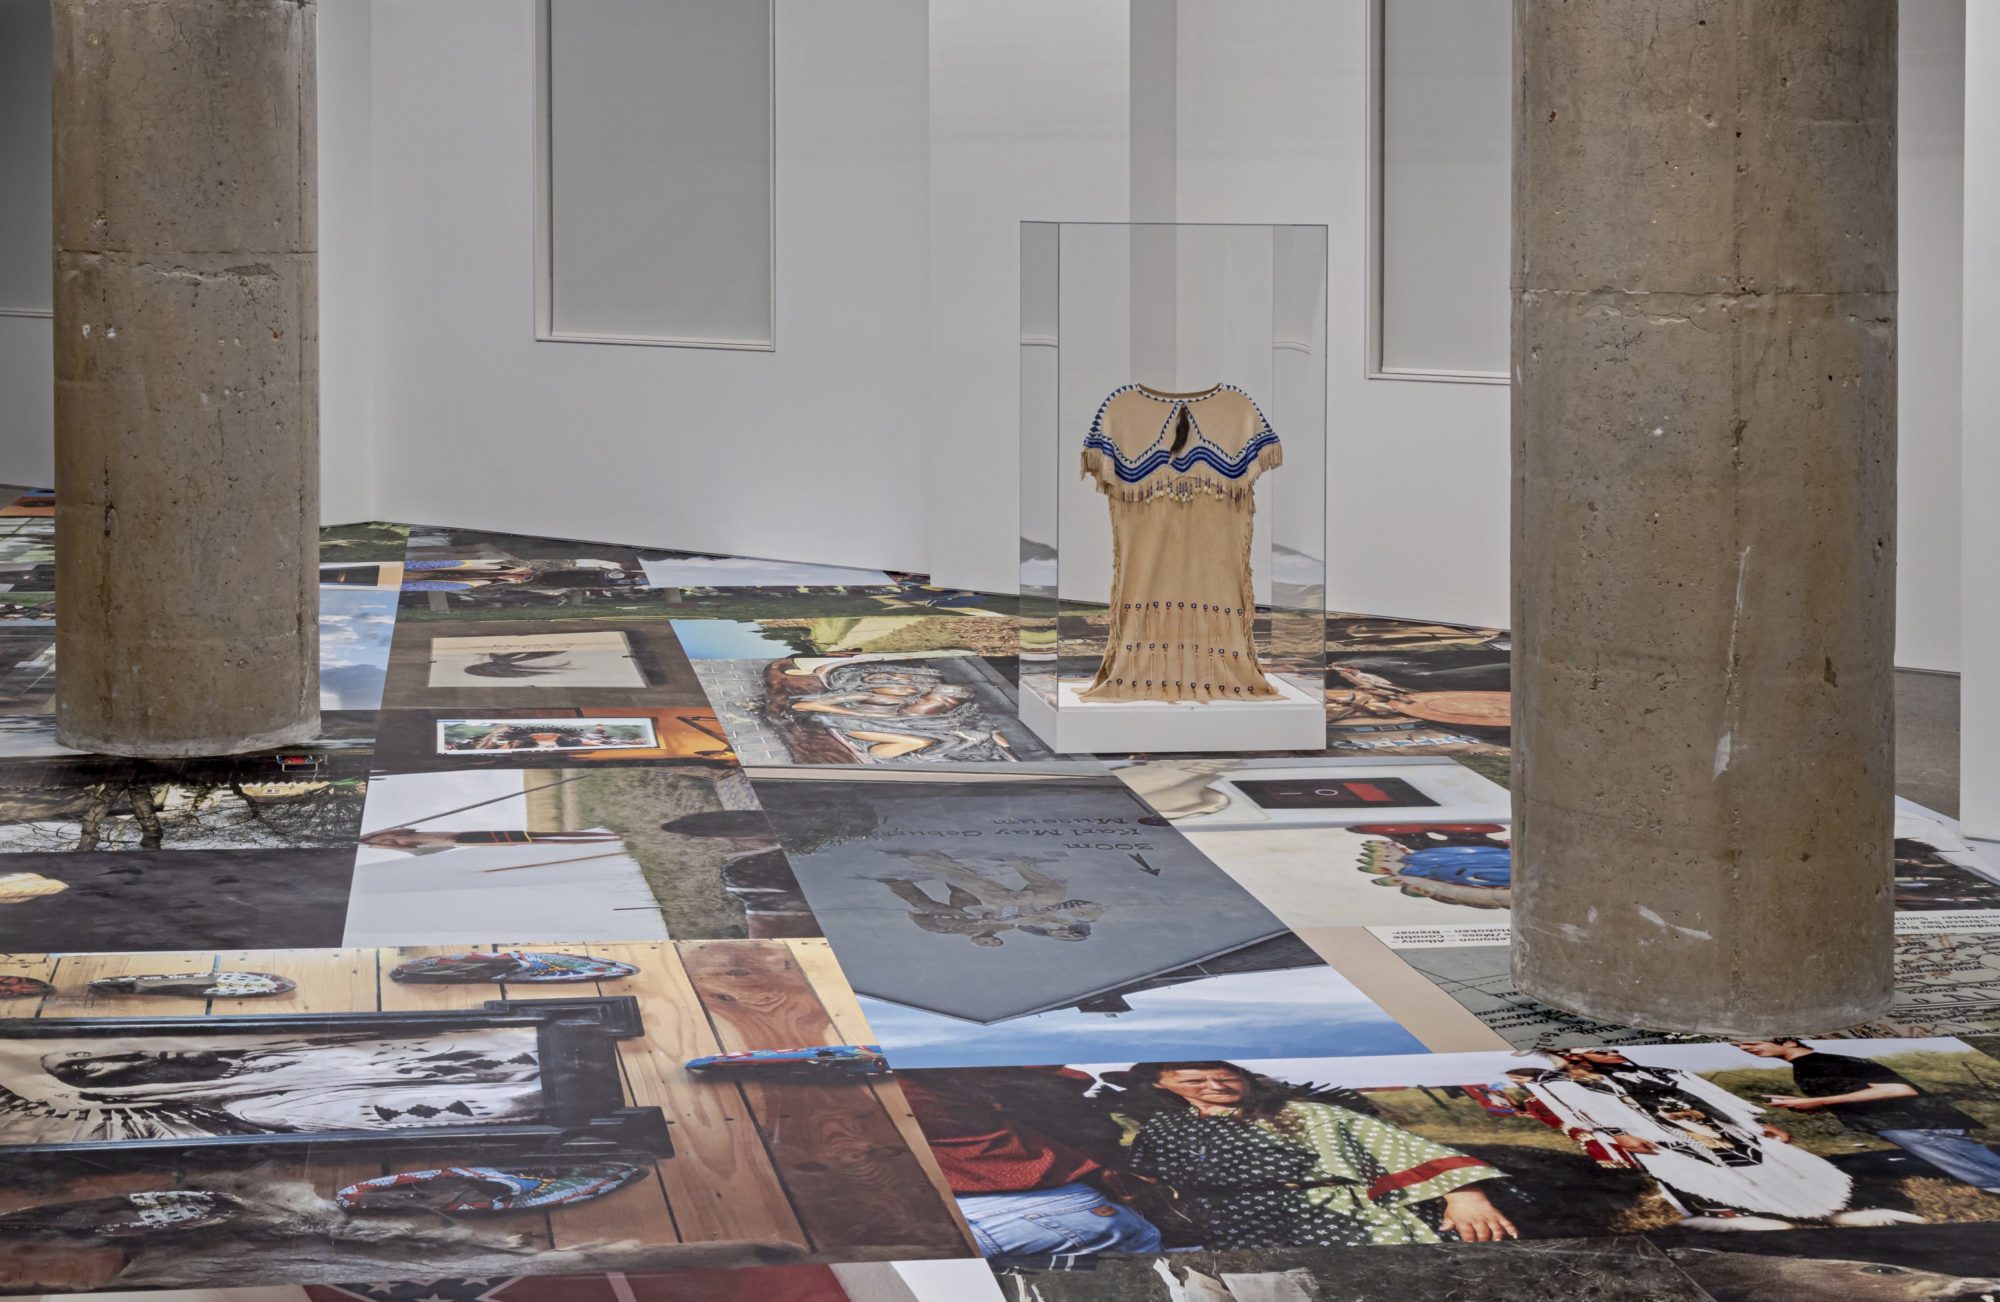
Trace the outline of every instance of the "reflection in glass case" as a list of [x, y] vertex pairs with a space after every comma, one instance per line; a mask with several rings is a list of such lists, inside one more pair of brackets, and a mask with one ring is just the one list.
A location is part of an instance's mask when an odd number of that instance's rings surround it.
[[1325, 747], [1326, 227], [1308, 226], [1028, 222], [1021, 227], [1021, 717], [1062, 753], [1319, 750]]

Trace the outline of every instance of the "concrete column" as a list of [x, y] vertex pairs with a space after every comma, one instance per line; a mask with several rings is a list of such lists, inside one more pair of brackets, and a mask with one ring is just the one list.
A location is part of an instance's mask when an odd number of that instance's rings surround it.
[[1513, 380], [1515, 713], [1515, 979], [1533, 996], [1591, 1017], [1667, 1030], [1728, 1034], [1811, 1033], [1851, 1024], [1882, 1011], [1890, 997], [1895, 414], [1896, 4], [1877, 0], [1516, 0]]
[[314, 8], [312, 0], [55, 0], [53, 41], [58, 678], [56, 713], [60, 741], [79, 749], [137, 755], [221, 754], [295, 743], [317, 733], [317, 406]]

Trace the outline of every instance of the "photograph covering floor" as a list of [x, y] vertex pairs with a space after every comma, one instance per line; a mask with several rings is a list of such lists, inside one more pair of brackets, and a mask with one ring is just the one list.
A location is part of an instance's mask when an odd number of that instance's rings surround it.
[[[504, 1264], [534, 1269], [525, 1246], [552, 1272], [962, 1255], [965, 1239], [891, 1079], [697, 1076], [685, 1064], [709, 1055], [837, 1041], [860, 1017], [823, 941], [552, 945], [9, 957], [5, 975], [47, 984], [46, 994], [0, 1005], [0, 1163], [33, 1192], [10, 1207], [80, 1205], [158, 1187], [167, 1169], [182, 1193], [207, 1193], [231, 1229], [227, 1236], [134, 1234], [116, 1249], [61, 1251], [59, 1241], [117, 1234], [101, 1216], [34, 1236], [50, 1249], [0, 1256], [0, 1278], [10, 1290], [227, 1285], [264, 1269], [286, 1283], [489, 1274]], [[262, 997], [131, 996], [106, 985], [165, 966], [185, 974], [243, 971], [284, 977], [293, 988]], [[443, 979], [423, 961], [485, 956], [491, 980]], [[434, 1213], [498, 1197], [518, 1200], [484, 1215]]]
[[[900, 1080], [987, 1256], [1051, 1256], [1026, 1248], [1016, 1209], [1021, 1152], [1090, 1171], [1097, 1189], [1127, 1192], [1113, 1250], [1391, 1246], [1475, 1239], [1571, 1238], [1672, 1229], [1681, 1232], [2000, 1222], [1995, 1155], [1962, 1135], [2000, 1122], [2000, 1063], [1955, 1039], [1663, 1045], [1528, 1055], [1501, 1053], [1230, 1062], [1194, 1061], [901, 1071]], [[1911, 1090], [1904, 1100], [1846, 1103], [1817, 1113], [1799, 1105], [1824, 1081], [1895, 1081]]]
[[1518, 995], [1505, 972], [1511, 865], [1506, 632], [1362, 615], [1329, 616], [1328, 748], [1295, 755], [1055, 757], [1017, 717], [1014, 599], [928, 587], [918, 576], [430, 526], [340, 525], [322, 540], [322, 738], [259, 756], [153, 764], [70, 752], [54, 742], [52, 541], [43, 494], [8, 515], [0, 737], [0, 1293], [246, 1288], [245, 1302], [1073, 1301], [1251, 1302], [1578, 1291], [1608, 1298], [1973, 1297], [2000, 1290], [2000, 1063], [1952, 1038], [2000, 1031], [2000, 866], [1944, 818], [1904, 802], [1897, 822], [1898, 1003], [1886, 1017], [1837, 1037], [1740, 1045], [1678, 1041], [1556, 1013]]

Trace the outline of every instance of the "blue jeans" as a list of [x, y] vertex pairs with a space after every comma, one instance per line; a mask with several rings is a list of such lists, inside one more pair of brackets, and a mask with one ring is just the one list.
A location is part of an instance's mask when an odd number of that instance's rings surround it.
[[1878, 1137], [1899, 1147], [1962, 1182], [1990, 1192], [2000, 1192], [2000, 1155], [1985, 1145], [1969, 1138], [1964, 1129], [1907, 1129], [1877, 1131]]
[[1161, 1249], [1161, 1234], [1149, 1221], [1088, 1185], [1077, 1183], [1049, 1189], [1014, 1193], [959, 1195], [957, 1200], [983, 1257], [1083, 1254], [1111, 1251], [1139, 1253], [1153, 1253]]

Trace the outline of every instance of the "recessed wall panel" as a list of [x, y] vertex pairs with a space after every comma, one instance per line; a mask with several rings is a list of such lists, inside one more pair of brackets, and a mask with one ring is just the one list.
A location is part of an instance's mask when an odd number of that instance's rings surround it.
[[772, 7], [767, 0], [548, 0], [543, 30], [543, 334], [552, 337], [753, 348], [773, 347]]
[[1378, 185], [1379, 370], [1505, 377], [1508, 366], [1511, 119], [1511, 5], [1490, 0], [1379, 0]]
[[47, 0], [0, 0], [0, 314], [45, 314], [51, 310], [51, 171], [50, 10]]

